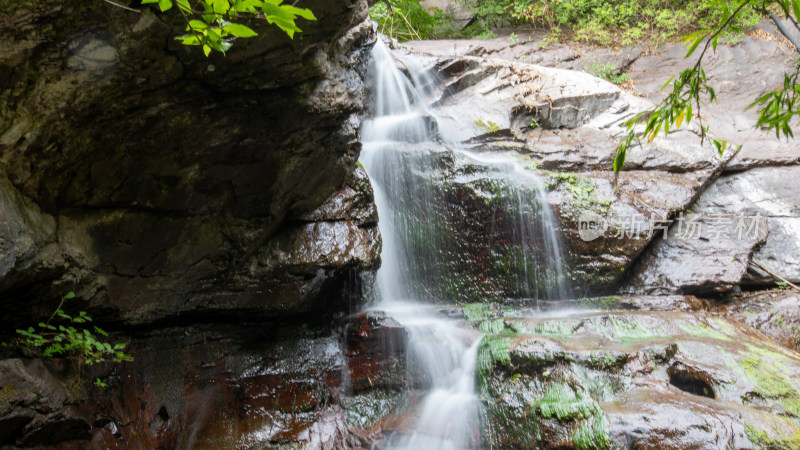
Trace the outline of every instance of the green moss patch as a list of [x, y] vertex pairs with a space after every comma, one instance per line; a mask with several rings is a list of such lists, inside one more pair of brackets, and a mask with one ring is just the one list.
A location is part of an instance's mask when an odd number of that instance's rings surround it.
[[600, 323], [595, 323], [596, 327], [600, 333], [623, 343], [627, 343], [635, 341], [655, 339], [664, 337], [664, 333], [659, 330], [650, 330], [640, 322], [634, 319], [626, 320], [628, 318], [622, 320], [610, 317], [607, 322], [607, 326], [604, 326]]
[[550, 173], [551, 178], [564, 184], [566, 190], [572, 198], [567, 202], [573, 211], [579, 212], [591, 210], [601, 215], [607, 215], [611, 200], [599, 195], [596, 191], [596, 184], [591, 178], [571, 173]]
[[621, 298], [614, 296], [609, 296], [605, 297], [595, 297], [589, 298], [585, 297], [578, 300], [579, 304], [583, 307], [589, 309], [614, 310], [621, 309]]
[[551, 322], [547, 322], [537, 325], [535, 329], [535, 334], [563, 339], [569, 338], [574, 332], [573, 327], [560, 321], [555, 321]]
[[771, 437], [767, 432], [758, 430], [753, 426], [749, 424], [745, 424], [745, 431], [748, 438], [754, 445], [757, 449], [784, 450], [800, 450], [800, 429], [796, 428], [794, 434], [788, 437], [779, 438]]
[[606, 419], [598, 407], [593, 413], [591, 421], [587, 421], [580, 425], [573, 436], [573, 444], [578, 450], [599, 449], [605, 449], [610, 446], [609, 433]]
[[496, 364], [508, 364], [510, 361], [510, 354], [511, 338], [506, 336], [499, 336], [487, 335], [482, 338], [478, 346], [477, 352], [476, 373], [476, 380], [478, 391], [486, 398], [490, 397], [488, 386], [488, 378]]
[[774, 400], [784, 408], [786, 412], [796, 418], [800, 418], [800, 395], [795, 384], [785, 375], [777, 370], [773, 365], [767, 364], [758, 356], [750, 356], [741, 359], [737, 362], [747, 377], [755, 386], [752, 393], [764, 399], [769, 399]]
[[610, 351], [596, 351], [590, 353], [589, 357], [588, 366], [593, 369], [607, 371], [615, 369], [624, 366], [628, 358], [627, 354], [621, 353], [614, 353]]
[[466, 321], [473, 321], [482, 320], [494, 317], [494, 313], [491, 310], [489, 305], [485, 303], [469, 303], [462, 306], [462, 310]]
[[560, 422], [570, 420], [585, 420], [577, 428], [573, 436], [573, 443], [577, 449], [605, 449], [610, 445], [608, 427], [599, 404], [590, 397], [564, 383], [554, 383], [548, 388], [543, 397], [536, 401], [532, 409], [544, 418], [556, 418]]
[[493, 320], [486, 320], [480, 323], [478, 327], [478, 330], [486, 334], [503, 334], [511, 336], [518, 334], [520, 332], [525, 332], [526, 330], [523, 323], [519, 322], [509, 322], [503, 319], [497, 319]]
[[543, 397], [538, 400], [532, 405], [532, 409], [538, 413], [542, 418], [550, 418], [554, 417], [560, 421], [579, 419], [586, 419], [592, 416], [595, 410], [599, 409], [599, 405], [590, 397], [584, 396], [571, 387], [563, 383], [554, 383], [548, 388]]
[[703, 323], [693, 324], [684, 323], [680, 325], [681, 329], [687, 333], [694, 336], [727, 341], [732, 341], [732, 339], [727, 335]]

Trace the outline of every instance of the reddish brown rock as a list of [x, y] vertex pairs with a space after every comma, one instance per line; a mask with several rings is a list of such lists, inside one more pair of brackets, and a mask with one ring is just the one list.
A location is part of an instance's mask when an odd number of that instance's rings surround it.
[[350, 387], [356, 392], [375, 389], [386, 389], [403, 390], [406, 386], [406, 355], [407, 331], [396, 321], [381, 311], [370, 311], [361, 313], [349, 320], [346, 328], [347, 362]]

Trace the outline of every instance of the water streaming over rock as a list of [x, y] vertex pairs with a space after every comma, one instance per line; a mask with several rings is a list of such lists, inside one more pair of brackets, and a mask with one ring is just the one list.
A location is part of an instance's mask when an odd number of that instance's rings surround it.
[[[481, 275], [488, 281], [508, 277], [509, 284], [485, 287], [500, 296], [522, 298], [567, 297], [557, 236], [539, 179], [520, 167], [520, 163], [503, 154], [476, 154], [457, 149], [453, 144], [443, 144], [435, 118], [428, 106], [436, 94], [432, 88], [436, 83], [410, 61], [402, 63], [407, 75], [397, 68], [397, 62], [383, 43], [377, 42], [372, 54], [371, 87], [375, 102], [372, 119], [365, 121], [361, 131], [363, 147], [360, 160], [372, 180], [383, 240], [382, 265], [377, 275], [377, 308], [386, 311], [409, 330], [408, 365], [417, 386], [428, 390], [418, 409], [415, 428], [389, 439], [388, 447], [423, 449], [462, 449], [480, 446], [480, 404], [475, 393], [475, 367], [480, 334], [437, 314], [435, 305], [473, 300], [476, 292], [469, 289], [470, 260], [461, 257], [463, 243], [476, 237], [460, 236], [452, 228], [453, 214], [448, 212], [448, 182], [475, 183], [476, 191], [488, 199], [490, 223], [484, 236], [479, 237], [488, 246], [511, 249], [503, 254], [499, 251], [484, 257], [497, 259], [488, 263], [494, 272]], [[443, 170], [454, 165], [457, 159], [459, 164], [473, 168], [454, 177], [442, 176]]]

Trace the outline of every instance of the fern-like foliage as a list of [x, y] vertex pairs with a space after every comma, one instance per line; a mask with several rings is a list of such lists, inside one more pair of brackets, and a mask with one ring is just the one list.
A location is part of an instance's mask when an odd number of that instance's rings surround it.
[[[108, 333], [99, 327], [92, 325], [91, 330], [87, 327], [92, 318], [84, 311], [80, 311], [77, 316], [70, 315], [61, 309], [65, 301], [76, 297], [72, 291], [63, 296], [59, 305], [47, 321], [38, 323], [38, 330], [32, 326], [25, 329], [17, 329], [16, 333], [20, 336], [19, 343], [24, 346], [39, 349], [43, 357], [52, 358], [66, 357], [78, 359], [88, 365], [107, 361], [116, 362], [131, 361], [133, 357], [123, 352], [127, 344], [106, 342], [96, 336], [108, 337]], [[50, 323], [56, 318], [62, 323], [55, 325]]]

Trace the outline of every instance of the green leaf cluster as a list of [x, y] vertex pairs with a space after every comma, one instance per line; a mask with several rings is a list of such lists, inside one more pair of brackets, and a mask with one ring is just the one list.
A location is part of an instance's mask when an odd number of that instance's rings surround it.
[[[705, 71], [698, 66], [682, 71], [679, 75], [668, 80], [662, 89], [671, 83], [673, 88], [664, 100], [658, 104], [654, 110], [640, 113], [627, 122], [627, 135], [620, 141], [613, 165], [613, 170], [617, 175], [624, 165], [627, 151], [635, 139], [641, 146], [636, 128], [639, 123], [644, 122], [645, 126], [641, 134], [646, 137], [647, 142], [652, 142], [662, 130], [665, 136], [669, 133], [671, 127], [675, 130], [679, 129], [684, 123], [689, 123], [694, 116], [694, 108], [699, 112], [702, 103], [707, 96], [708, 101], [716, 101], [716, 95], [714, 89], [709, 85]], [[727, 145], [724, 141], [717, 139], [711, 139], [721, 156]], [[708, 125], [701, 124], [700, 129], [703, 140], [708, 130]]]
[[[71, 292], [62, 297], [61, 302], [47, 322], [38, 322], [38, 330], [32, 326], [25, 329], [17, 329], [16, 332], [19, 336], [19, 343], [25, 346], [39, 349], [43, 357], [52, 358], [63, 357], [76, 358], [89, 365], [107, 361], [116, 362], [131, 361], [133, 357], [123, 352], [127, 344], [107, 342], [97, 336], [108, 337], [108, 333], [99, 327], [93, 325], [90, 330], [88, 326], [92, 319], [85, 311], [81, 311], [75, 316], [66, 313], [61, 307], [65, 301], [75, 297], [75, 293]], [[57, 325], [50, 323], [57, 317], [61, 323]]]
[[750, 105], [748, 109], [758, 106], [760, 107], [758, 120], [756, 126], [763, 128], [769, 131], [774, 131], [777, 138], [781, 138], [781, 134], [788, 139], [794, 137], [789, 122], [795, 117], [800, 116], [800, 109], [798, 109], [797, 100], [800, 93], [800, 87], [797, 82], [800, 75], [800, 62], [798, 62], [797, 67], [793, 73], [789, 74], [785, 74], [784, 83], [781, 88], [769, 92], [761, 96]]
[[284, 4], [282, 0], [143, 0], [141, 4], [157, 4], [162, 13], [169, 10], [176, 4], [186, 23], [186, 34], [176, 38], [184, 45], [201, 46], [207, 57], [212, 51], [224, 53], [229, 49], [236, 38], [244, 38], [256, 36], [256, 32], [243, 24], [231, 22], [247, 15], [264, 19], [270, 24], [277, 26], [293, 39], [295, 33], [302, 31], [296, 24], [296, 19], [317, 20], [309, 9], [296, 7], [291, 4]]

